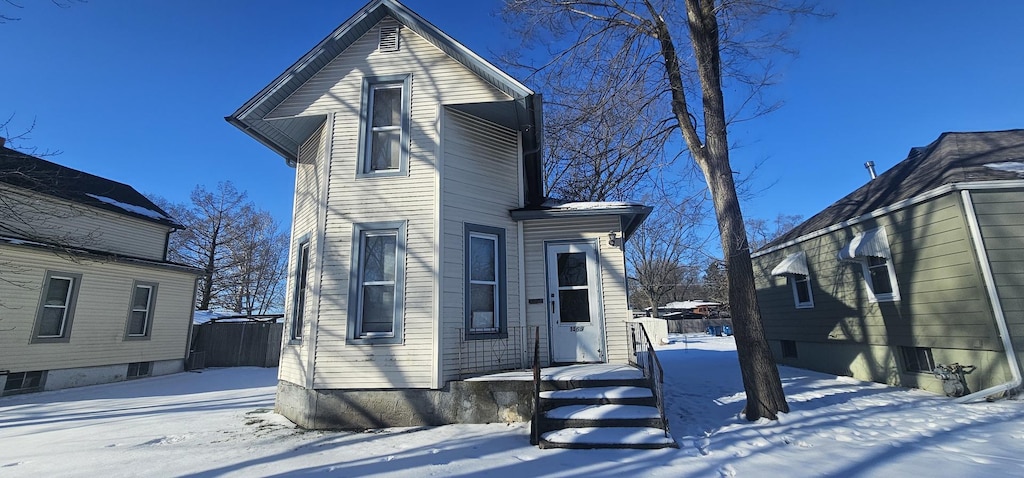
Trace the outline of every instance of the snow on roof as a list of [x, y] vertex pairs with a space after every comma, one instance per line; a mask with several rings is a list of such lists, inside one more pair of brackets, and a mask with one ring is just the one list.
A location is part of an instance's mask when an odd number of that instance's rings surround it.
[[157, 211], [140, 206], [123, 202], [110, 198], [89, 193], [86, 193], [86, 195], [107, 204], [112, 205], [133, 213], [156, 219], [170, 220], [174, 220]]
[[563, 202], [559, 199], [549, 198], [541, 205], [544, 207], [572, 210], [610, 209], [628, 207], [641, 206], [643, 204], [626, 202]]
[[238, 314], [230, 310], [216, 309], [211, 310], [195, 310], [193, 317], [193, 324], [204, 324], [212, 320], [221, 318], [222, 317], [237, 315]]
[[686, 301], [678, 301], [669, 303], [664, 306], [664, 308], [673, 309], [692, 309], [703, 306], [717, 306], [722, 304], [715, 302], [711, 301], [695, 300], [688, 300]]
[[983, 166], [991, 169], [1015, 173], [1021, 176], [1024, 176], [1024, 162], [1016, 161], [1007, 161], [1005, 162], [988, 163]]

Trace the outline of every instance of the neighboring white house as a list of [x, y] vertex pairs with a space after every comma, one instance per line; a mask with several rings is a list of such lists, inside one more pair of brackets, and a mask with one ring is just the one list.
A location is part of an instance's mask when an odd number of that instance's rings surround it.
[[79, 386], [182, 371], [187, 354], [197, 270], [166, 261], [167, 235], [182, 226], [130, 186], [52, 163], [2, 146], [0, 140], [0, 395]]
[[533, 331], [539, 327], [542, 363], [626, 362], [627, 352], [625, 322], [630, 319], [622, 244], [649, 214], [650, 207], [624, 203], [557, 203], [543, 197], [541, 97], [397, 2], [378, 0], [370, 2], [226, 119], [285, 158], [296, 171], [295, 195], [285, 334], [279, 376], [278, 411], [306, 428], [351, 427], [496, 420], [495, 416], [464, 416], [450, 386], [464, 376], [522, 367], [533, 350]]

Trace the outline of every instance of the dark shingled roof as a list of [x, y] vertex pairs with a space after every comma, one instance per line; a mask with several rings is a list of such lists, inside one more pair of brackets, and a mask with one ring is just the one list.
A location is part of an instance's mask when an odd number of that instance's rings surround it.
[[[1024, 168], [1024, 129], [988, 132], [946, 132], [928, 146], [912, 148], [907, 158], [890, 169], [765, 246], [761, 250], [769, 249], [802, 236], [863, 215], [898, 202], [918, 196], [932, 190], [951, 183], [1022, 179], [1024, 172], [1019, 168]], [[1023, 163], [1019, 165], [1006, 165], [1000, 170], [998, 163]]]
[[164, 225], [178, 229], [185, 227], [131, 186], [70, 168], [5, 147], [0, 146], [0, 182], [20, 188], [47, 195]]

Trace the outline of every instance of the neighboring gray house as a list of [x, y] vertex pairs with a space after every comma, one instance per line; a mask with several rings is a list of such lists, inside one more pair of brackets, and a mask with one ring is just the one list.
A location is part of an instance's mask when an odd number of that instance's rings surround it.
[[539, 326], [543, 363], [626, 362], [626, 322], [629, 318], [622, 244], [651, 211], [647, 206], [621, 203], [561, 204], [544, 199], [541, 157], [541, 97], [394, 0], [372, 0], [226, 120], [284, 157], [296, 176], [286, 327], [279, 373], [278, 411], [305, 428], [349, 427], [502, 420], [501, 416], [456, 417], [449, 384], [470, 375], [522, 367], [532, 346], [533, 328]]
[[1024, 350], [1024, 129], [997, 132], [945, 133], [930, 145], [910, 150], [909, 157], [754, 254], [759, 301], [767, 335], [779, 363], [898, 385], [943, 392], [942, 383], [931, 374], [936, 365], [958, 363], [968, 367], [966, 386], [979, 397], [1019, 387], [1021, 354]]
[[184, 227], [130, 186], [52, 163], [2, 146], [0, 140], [0, 395], [79, 386], [182, 371], [187, 354], [196, 278], [200, 271], [166, 261], [168, 234]]

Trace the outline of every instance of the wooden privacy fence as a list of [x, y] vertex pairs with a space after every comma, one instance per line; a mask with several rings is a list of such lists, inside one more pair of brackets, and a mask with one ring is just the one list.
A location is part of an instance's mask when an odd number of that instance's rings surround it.
[[189, 361], [195, 365], [191, 368], [248, 366], [277, 367], [279, 362], [283, 327], [283, 323], [261, 322], [209, 322], [193, 327], [192, 348], [191, 353], [195, 358]]

